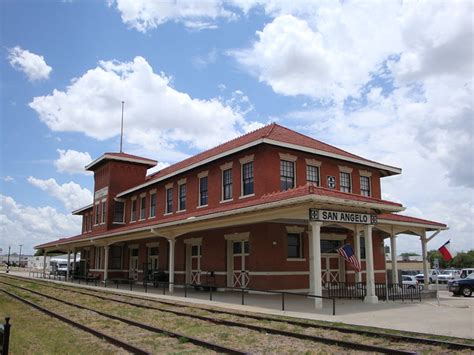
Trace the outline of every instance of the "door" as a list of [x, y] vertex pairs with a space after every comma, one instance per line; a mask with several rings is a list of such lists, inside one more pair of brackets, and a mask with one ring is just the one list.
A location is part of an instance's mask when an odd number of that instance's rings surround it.
[[337, 253], [336, 255], [332, 254], [321, 254], [321, 264], [322, 280], [323, 284], [330, 283], [337, 283], [342, 281], [341, 274], [342, 276], [341, 269], [341, 264], [340, 260], [341, 258]]
[[231, 257], [232, 264], [232, 287], [241, 288], [245, 288], [248, 286], [249, 282], [248, 257], [249, 258], [249, 240], [243, 240], [241, 241], [232, 241], [232, 259]]
[[129, 260], [129, 277], [132, 279], [137, 280], [138, 278], [138, 263], [139, 249], [137, 248], [132, 248], [130, 249]]
[[186, 282], [192, 284], [198, 285], [201, 284], [201, 266], [202, 248], [202, 244], [188, 244], [186, 248]]

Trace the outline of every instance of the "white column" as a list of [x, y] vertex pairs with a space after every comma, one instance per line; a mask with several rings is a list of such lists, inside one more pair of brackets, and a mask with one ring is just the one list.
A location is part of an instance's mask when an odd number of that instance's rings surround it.
[[393, 233], [392, 233], [390, 238], [391, 248], [392, 271], [392, 283], [397, 284], [398, 284], [399, 281], [398, 276], [398, 272], [397, 251], [397, 245], [396, 240], [397, 236]]
[[45, 278], [46, 272], [46, 264], [47, 252], [45, 249], [43, 257], [43, 278]]
[[365, 225], [364, 228], [365, 243], [366, 255], [366, 291], [367, 293], [365, 297], [364, 302], [369, 303], [378, 303], [378, 299], [375, 293], [375, 287], [374, 264], [373, 256], [372, 233], [372, 225]]
[[109, 246], [107, 245], [105, 246], [104, 247], [104, 280], [105, 282], [108, 278], [108, 271], [109, 253]]
[[70, 260], [71, 252], [72, 251], [68, 250], [67, 257], [67, 265], [66, 276], [66, 280], [69, 280], [70, 272]]
[[[318, 296], [322, 296], [322, 289], [321, 266], [321, 239], [320, 230], [323, 222], [309, 222], [312, 229], [311, 234], [311, 239], [310, 243], [312, 246], [313, 252], [310, 258], [310, 265], [313, 265], [310, 268], [310, 277], [312, 280], [312, 284], [314, 288], [314, 295]], [[315, 309], [321, 309], [323, 305], [321, 298], [315, 298]]]
[[420, 237], [422, 248], [423, 271], [424, 277], [424, 281], [425, 289], [427, 290], [429, 286], [429, 278], [428, 267], [427, 252], [427, 248], [426, 231], [423, 231], [422, 235]]
[[[355, 255], [358, 261], [361, 263], [360, 243], [360, 238], [359, 227], [356, 223], [354, 231], [354, 243]], [[355, 275], [355, 282], [359, 283], [362, 282], [361, 273], [362, 272], [356, 272]]]
[[314, 279], [312, 276], [314, 273], [314, 266], [312, 260], [314, 260], [314, 253], [311, 232], [312, 231], [308, 231], [308, 235], [309, 253], [309, 261], [310, 259], [309, 266], [309, 292], [310, 294], [314, 294], [315, 290], [314, 285]]
[[169, 291], [170, 293], [174, 292], [174, 282], [175, 258], [175, 242], [177, 242], [173, 239], [168, 239], [169, 245]]
[[76, 268], [76, 264], [77, 252], [74, 247], [73, 250], [73, 267], [72, 265], [73, 277], [74, 277], [75, 272]]

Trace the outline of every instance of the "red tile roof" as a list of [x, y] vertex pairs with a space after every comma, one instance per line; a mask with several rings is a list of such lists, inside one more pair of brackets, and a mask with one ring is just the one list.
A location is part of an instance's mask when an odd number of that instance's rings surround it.
[[99, 233], [88, 233], [84, 235], [80, 235], [69, 238], [64, 238], [36, 246], [36, 248], [40, 248], [49, 246], [53, 246], [59, 243], [69, 242], [112, 234], [131, 231], [149, 226], [159, 226], [159, 224], [173, 222], [186, 219], [192, 216], [197, 217], [233, 210], [237, 210], [247, 207], [256, 206], [273, 202], [291, 199], [304, 196], [315, 195], [331, 197], [343, 200], [348, 200], [361, 202], [374, 203], [389, 206], [394, 206], [401, 207], [401, 204], [389, 201], [342, 192], [325, 188], [307, 185], [284, 191], [280, 191], [264, 195], [259, 198], [253, 198], [245, 199], [237, 203], [231, 204], [226, 204], [210, 209], [206, 208], [194, 211], [171, 215], [160, 220], [153, 220], [138, 224], [129, 225]]
[[445, 228], [447, 227], [447, 225], [442, 223], [423, 219], [408, 216], [397, 214], [382, 214], [378, 215], [378, 220], [384, 219], [382, 220], [387, 220], [399, 222], [413, 223], [420, 224], [435, 226]]
[[85, 166], [86, 170], [90, 170], [91, 168], [104, 160], [110, 159], [114, 160], [133, 161], [133, 162], [147, 165], [150, 167], [156, 166], [157, 162], [158, 161], [138, 156], [132, 155], [127, 153], [107, 152], [87, 165]]
[[[224, 143], [220, 145], [186, 159], [163, 169], [147, 177], [150, 180], [155, 180], [195, 164], [212, 157], [253, 142], [259, 139], [267, 139], [285, 143], [297, 145], [338, 155], [347, 158], [356, 159], [368, 163], [380, 164], [340, 149], [279, 125], [274, 123], [268, 125]], [[386, 165], [387, 167], [394, 168]]]

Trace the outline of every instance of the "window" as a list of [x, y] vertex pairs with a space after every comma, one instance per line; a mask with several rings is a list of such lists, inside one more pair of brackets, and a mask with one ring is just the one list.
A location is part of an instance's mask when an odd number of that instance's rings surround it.
[[192, 245], [191, 248], [191, 255], [194, 256], [198, 256], [202, 255], [201, 250], [201, 246], [196, 244], [197, 245]]
[[[233, 253], [234, 255], [245, 254], [249, 254], [249, 241], [247, 240], [245, 241], [234, 241], [233, 244]], [[242, 244], [243, 246], [243, 251], [242, 248]]]
[[111, 246], [110, 249], [110, 259], [111, 263], [110, 264], [110, 268], [116, 270], [121, 270], [122, 268], [122, 247], [120, 246]]
[[94, 224], [97, 225], [99, 224], [100, 212], [100, 206], [98, 202], [96, 205], [95, 203], [95, 220]]
[[342, 246], [342, 241], [338, 240], [321, 240], [321, 253], [337, 253], [337, 251], [336, 250]]
[[93, 219], [93, 217], [92, 212], [89, 216], [89, 231], [92, 231]]
[[159, 269], [159, 246], [151, 246], [153, 247], [148, 247], [148, 267], [150, 271]]
[[300, 233], [288, 233], [287, 238], [287, 257], [290, 258], [301, 258], [303, 257], [302, 248], [302, 238]]
[[113, 222], [116, 223], [124, 223], [124, 219], [125, 203], [122, 201], [115, 201], [114, 208], [114, 218]]
[[282, 191], [290, 189], [295, 187], [295, 166], [294, 162], [284, 160], [280, 160], [280, 188]]
[[186, 184], [183, 184], [179, 185], [179, 210], [181, 211], [186, 210]]
[[152, 193], [150, 197], [150, 210], [149, 217], [151, 218], [156, 216], [157, 196], [157, 194], [156, 193]]
[[132, 222], [136, 221], [137, 215], [137, 201], [136, 199], [132, 199], [131, 204], [131, 214], [130, 221]]
[[351, 191], [351, 178], [350, 173], [344, 172], [340, 172], [340, 191], [350, 193]]
[[319, 167], [310, 165], [307, 165], [307, 183], [311, 183], [317, 186], [320, 186], [320, 182], [319, 178], [320, 174], [319, 171]]
[[101, 217], [102, 215], [101, 220], [101, 224], [107, 223], [106, 222], [106, 201], [103, 201], [101, 204], [101, 213], [102, 211]]
[[232, 169], [227, 169], [222, 172], [222, 176], [223, 196], [223, 200], [228, 200], [232, 199]]
[[365, 237], [360, 237], [360, 256], [361, 260], [364, 259], [366, 259], [366, 255], [365, 242]]
[[101, 269], [102, 263], [103, 247], [95, 247], [95, 269]]
[[361, 176], [360, 179], [360, 183], [361, 195], [366, 196], [371, 196], [370, 181], [370, 177], [365, 176]]
[[168, 188], [170, 189], [166, 189], [166, 213], [172, 213], [173, 211], [173, 188]]
[[253, 162], [249, 162], [242, 165], [242, 195], [244, 196], [249, 195], [254, 193], [254, 183], [253, 166]]
[[200, 206], [204, 206], [208, 204], [208, 177], [206, 176], [199, 179], [199, 204]]
[[146, 209], [146, 196], [142, 196], [141, 198], [140, 196], [140, 220], [144, 220], [146, 215], [145, 213]]

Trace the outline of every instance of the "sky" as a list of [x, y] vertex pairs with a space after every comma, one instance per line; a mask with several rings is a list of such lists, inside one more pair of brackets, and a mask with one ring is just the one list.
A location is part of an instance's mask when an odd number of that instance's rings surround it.
[[[103, 153], [119, 149], [121, 101], [125, 101], [124, 152], [157, 159], [161, 168], [273, 121], [366, 158], [402, 168], [402, 174], [382, 179], [383, 198], [404, 203], [406, 214], [448, 224], [449, 230], [441, 233], [429, 243], [429, 249], [436, 249], [450, 239], [453, 252], [474, 248], [473, 69], [473, 1], [307, 1], [209, 0], [205, 2], [126, 0], [0, 1], [1, 48], [0, 61], [1, 85], [0, 246], [5, 254], [9, 244], [14, 252], [23, 244], [23, 252], [33, 253], [33, 246], [47, 241], [80, 233], [81, 219], [69, 212], [92, 202], [93, 179], [82, 167]], [[419, 238], [412, 236], [402, 236], [397, 238], [398, 252], [422, 252]]]

